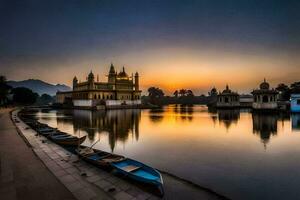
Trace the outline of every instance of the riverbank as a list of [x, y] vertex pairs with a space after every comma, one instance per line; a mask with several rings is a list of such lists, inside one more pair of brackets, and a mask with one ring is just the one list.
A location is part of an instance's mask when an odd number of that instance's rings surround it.
[[41, 199], [46, 200], [62, 199], [71, 200], [76, 199], [73, 195], [47, 168], [24, 142], [18, 134], [16, 128], [10, 118], [10, 109], [0, 109], [0, 155], [1, 171], [0, 182], [0, 193], [1, 199], [9, 200], [10, 199], [35, 200]]
[[[119, 199], [132, 199], [137, 198], [137, 194], [141, 193], [138, 199], [158, 199], [158, 197], [152, 195], [144, 191], [132, 184], [120, 178], [108, 173], [105, 175], [103, 180], [100, 180], [105, 172], [87, 164], [84, 162], [80, 162], [78, 166], [77, 164], [74, 170], [71, 168], [67, 170], [76, 174], [76, 168], [77, 170], [77, 175], [74, 177], [77, 178], [87, 179], [78, 175], [78, 169], [84, 168], [85, 173], [87, 169], [92, 169], [90, 176], [87, 180], [93, 181], [91, 184], [98, 186], [103, 186], [102, 191], [107, 192], [109, 197]], [[191, 199], [223, 199], [222, 196], [217, 195], [206, 190], [195, 186], [187, 182], [183, 181], [179, 179], [163, 173], [163, 176], [165, 184], [165, 195], [163, 199], [182, 199], [186, 198]], [[15, 125], [20, 126], [22, 133], [29, 138], [25, 138], [29, 141], [32, 141], [34, 145], [37, 145], [43, 148], [36, 154], [40, 157], [50, 158], [50, 160], [58, 163], [50, 164], [55, 166], [53, 170], [63, 164], [63, 160], [64, 160], [71, 156], [65, 156], [70, 153], [68, 152], [61, 147], [54, 144], [49, 141], [45, 141], [44, 137], [36, 137], [33, 130], [25, 130], [26, 125], [21, 122]], [[106, 184], [112, 185], [117, 189], [111, 194], [106, 190], [110, 190], [109, 189]], [[72, 155], [71, 158], [75, 160], [77, 159], [75, 155]], [[115, 196], [118, 191], [122, 195]], [[31, 147], [35, 150], [38, 147]], [[55, 160], [50, 157], [57, 157]], [[67, 171], [64, 168], [63, 171]], [[62, 154], [64, 156], [61, 158]]]

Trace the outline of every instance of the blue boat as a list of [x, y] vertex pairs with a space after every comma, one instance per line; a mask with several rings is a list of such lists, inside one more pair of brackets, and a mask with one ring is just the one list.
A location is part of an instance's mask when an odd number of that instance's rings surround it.
[[132, 159], [126, 158], [126, 159], [116, 162], [112, 162], [111, 164], [113, 168], [117, 170], [117, 172], [118, 172], [127, 176], [132, 179], [140, 182], [157, 186], [162, 196], [164, 194], [163, 185], [163, 180], [161, 174], [155, 169], [142, 163]]
[[109, 164], [112, 162], [116, 162], [125, 159], [124, 156], [122, 156], [114, 154], [99, 150], [88, 147], [81, 146], [81, 147], [76, 149], [75, 152], [84, 160], [98, 167], [106, 169], [110, 169], [113, 167]]

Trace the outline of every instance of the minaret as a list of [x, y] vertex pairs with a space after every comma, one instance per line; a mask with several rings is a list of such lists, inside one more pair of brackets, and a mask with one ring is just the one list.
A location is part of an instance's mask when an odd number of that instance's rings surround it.
[[73, 89], [74, 91], [78, 83], [78, 80], [76, 76], [74, 76], [73, 81]]
[[135, 91], [139, 91], [139, 75], [137, 71], [135, 74]]
[[90, 89], [94, 89], [94, 75], [92, 71], [92, 69], [88, 76], [89, 88]]
[[115, 83], [116, 75], [115, 69], [113, 64], [111, 62], [111, 64], [108, 76], [108, 83]]

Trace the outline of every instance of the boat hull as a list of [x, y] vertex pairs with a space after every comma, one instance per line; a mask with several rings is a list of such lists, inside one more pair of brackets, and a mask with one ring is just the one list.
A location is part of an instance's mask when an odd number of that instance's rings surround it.
[[127, 158], [122, 161], [116, 162], [112, 162], [111, 164], [113, 167], [117, 172], [127, 176], [128, 177], [133, 180], [147, 184], [153, 185], [159, 188], [162, 196], [164, 192], [163, 189], [163, 180], [161, 174], [155, 169], [137, 161], [130, 159]]
[[52, 140], [56, 143], [60, 145], [69, 146], [76, 146], [81, 144], [85, 141], [86, 137], [87, 136], [84, 136], [80, 138], [64, 138], [58, 139], [52, 138]]
[[80, 153], [77, 149], [76, 152], [79, 156], [81, 159], [94, 165], [101, 168], [108, 169], [112, 169], [111, 162], [116, 161], [120, 161], [124, 159], [124, 156], [113, 154], [106, 152], [94, 149], [93, 148], [94, 153], [92, 154], [85, 155]]

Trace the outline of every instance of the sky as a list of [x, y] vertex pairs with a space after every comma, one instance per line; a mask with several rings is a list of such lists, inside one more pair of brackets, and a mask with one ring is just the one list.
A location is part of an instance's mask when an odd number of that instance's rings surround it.
[[172, 94], [174, 90], [184, 88], [192, 89], [195, 94], [207, 93], [213, 86], [222, 91], [227, 83], [232, 90], [246, 93], [257, 87], [265, 77], [273, 87], [282, 82], [289, 84], [300, 79], [300, 1], [235, 0], [134, 0], [32, 0], [28, 1], [0, 0], [0, 73], [6, 76], [9, 80], [40, 79], [50, 83], [58, 83], [70, 85], [74, 76], [83, 81], [90, 70], [99, 75], [101, 81], [105, 81], [111, 61], [119, 71], [124, 65], [129, 75], [138, 71], [141, 77], [140, 84], [144, 92], [151, 86], [161, 87], [167, 94]]

